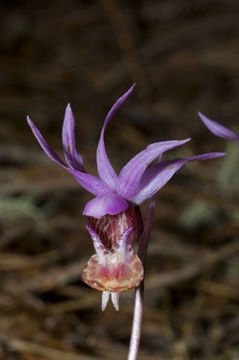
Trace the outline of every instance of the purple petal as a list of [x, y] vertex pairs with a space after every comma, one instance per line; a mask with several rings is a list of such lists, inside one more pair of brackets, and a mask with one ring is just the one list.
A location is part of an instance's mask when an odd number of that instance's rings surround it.
[[219, 137], [220, 137], [236, 141], [237, 142], [239, 142], [239, 136], [235, 133], [224, 126], [220, 124], [215, 121], [210, 119], [201, 113], [199, 111], [198, 114], [200, 118], [207, 128], [215, 135]]
[[105, 194], [97, 197], [87, 203], [84, 209], [83, 214], [83, 215], [95, 217], [97, 218], [103, 216], [107, 214], [114, 215], [119, 213], [127, 209], [128, 205], [127, 201], [115, 193], [111, 192], [109, 192]]
[[99, 196], [104, 194], [110, 191], [110, 189], [107, 184], [106, 184], [100, 179], [99, 178], [81, 171], [73, 169], [67, 168], [66, 170], [74, 176], [75, 178], [81, 185], [84, 188], [89, 192], [96, 196]]
[[49, 158], [56, 162], [63, 167], [66, 168], [66, 165], [55, 152], [45, 140], [38, 129], [37, 128], [31, 120], [29, 116], [27, 116], [27, 120], [29, 125], [30, 126], [33, 133], [40, 145]]
[[105, 147], [104, 140], [104, 133], [107, 125], [111, 118], [112, 118], [119, 108], [133, 91], [135, 84], [125, 93], [125, 94], [116, 101], [107, 115], [104, 122], [100, 138], [97, 149], [97, 164], [98, 172], [102, 180], [106, 183], [113, 189], [115, 189], [117, 185], [117, 181], [118, 179], [116, 174], [108, 158]]
[[215, 153], [209, 153], [203, 154], [188, 158], [178, 159], [173, 160], [169, 161], [160, 162], [157, 164], [146, 170], [141, 179], [140, 188], [138, 192], [130, 201], [138, 205], [145, 201], [146, 199], [150, 198], [160, 190], [172, 177], [182, 166], [188, 162], [200, 160], [204, 160], [211, 159], [223, 156], [227, 153]]
[[75, 123], [74, 116], [72, 112], [70, 104], [68, 104], [66, 108], [65, 113], [62, 131], [62, 139], [65, 158], [70, 167], [74, 169], [80, 170], [83, 171], [83, 165], [82, 167], [83, 161], [81, 155], [77, 153], [75, 143], [75, 132], [74, 134], [75, 127]]
[[155, 143], [150, 145], [144, 150], [139, 153], [134, 157], [125, 165], [121, 171], [119, 176], [119, 180], [120, 184], [118, 193], [125, 198], [129, 199], [133, 197], [137, 192], [141, 177], [144, 172], [150, 163], [156, 159], [160, 156], [165, 152], [169, 150], [182, 145], [188, 142], [190, 138], [183, 140], [177, 140], [161, 142]]
[[31, 118], [27, 117], [28, 124], [29, 124], [34, 134], [40, 145], [44, 151], [52, 160], [56, 162], [75, 177], [78, 182], [88, 191], [94, 195], [97, 196], [109, 191], [109, 187], [100, 179], [84, 172], [79, 171], [81, 170], [76, 170], [68, 168], [66, 165], [60, 158], [51, 148], [42, 136], [38, 129], [30, 119]]

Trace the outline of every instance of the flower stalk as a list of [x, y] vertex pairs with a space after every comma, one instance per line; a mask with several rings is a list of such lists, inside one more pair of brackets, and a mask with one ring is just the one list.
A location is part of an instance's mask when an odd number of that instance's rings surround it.
[[[144, 279], [135, 291], [134, 308], [132, 327], [128, 356], [128, 360], [137, 360], [138, 356], [142, 327], [143, 308], [144, 296]], [[148, 244], [152, 227], [153, 221], [156, 202], [156, 198], [154, 195], [149, 201], [147, 207], [146, 214], [144, 220], [144, 230], [140, 239], [139, 240], [139, 245], [138, 254], [144, 266], [145, 262], [147, 253]]]

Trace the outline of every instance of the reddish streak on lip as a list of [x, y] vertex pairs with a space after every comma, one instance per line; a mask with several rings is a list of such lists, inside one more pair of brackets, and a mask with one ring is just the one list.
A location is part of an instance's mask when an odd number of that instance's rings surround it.
[[137, 231], [137, 221], [135, 207], [131, 205], [127, 210], [118, 214], [114, 215], [105, 215], [99, 218], [88, 217], [88, 223], [93, 230], [99, 235], [102, 242], [106, 250], [111, 250], [116, 247], [117, 247], [117, 243], [125, 230], [132, 226], [133, 230], [129, 237], [129, 243], [132, 243], [136, 237]]
[[[82, 280], [90, 286], [100, 291], [121, 292], [137, 287], [143, 279], [144, 273], [143, 266], [138, 256], [133, 252], [132, 245], [138, 232], [142, 233], [142, 223], [140, 211], [138, 207], [130, 206], [127, 210], [116, 215], [108, 215], [98, 218], [88, 217], [88, 224], [99, 236], [102, 243], [105, 249], [104, 253], [93, 255], [88, 262], [83, 272]], [[122, 235], [131, 226], [133, 229], [128, 238], [124, 248], [125, 252], [120, 249], [118, 243]]]

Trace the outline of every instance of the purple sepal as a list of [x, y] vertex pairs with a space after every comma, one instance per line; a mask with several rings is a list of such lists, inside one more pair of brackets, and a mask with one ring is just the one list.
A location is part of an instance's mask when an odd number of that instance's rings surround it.
[[[73, 114], [69, 103], [66, 108], [62, 132], [62, 138], [65, 157], [68, 167], [49, 145], [29, 117], [27, 119], [33, 133], [46, 154], [53, 160], [74, 176], [77, 181], [88, 191], [96, 197], [87, 203], [83, 213], [85, 215], [95, 217], [100, 217], [107, 214], [114, 215], [120, 213], [128, 208], [128, 201], [139, 204], [155, 195], [158, 190], [163, 187], [178, 170], [186, 163], [190, 161], [209, 159], [225, 155], [225, 153], [214, 153], [204, 154], [184, 159], [179, 159], [168, 161], [161, 161], [162, 154], [167, 151], [184, 144], [191, 139], [167, 141], [152, 144], [132, 158], [123, 168], [118, 177], [110, 163], [106, 151], [104, 141], [104, 133], [107, 125], [112, 117], [132, 92], [135, 85], [133, 85], [127, 92], [116, 101], [106, 117], [103, 126], [97, 150], [97, 165], [100, 178], [96, 177], [85, 172], [81, 155], [76, 151], [75, 138], [75, 123]], [[223, 126], [199, 113], [199, 115], [207, 127], [216, 135], [234, 140], [239, 142], [239, 136]], [[155, 166], [148, 167], [157, 157], [159, 161]]]
[[239, 136], [234, 132], [230, 130], [226, 127], [213, 120], [210, 119], [201, 113], [199, 111], [198, 114], [200, 118], [207, 128], [216, 136], [228, 139], [238, 142], [239, 142]]
[[65, 113], [62, 131], [62, 139], [65, 158], [70, 167], [74, 169], [84, 171], [82, 164], [83, 164], [83, 160], [80, 154], [77, 152], [75, 142], [75, 123], [74, 116], [72, 112], [70, 104], [68, 104], [66, 108]]
[[89, 192], [96, 196], [100, 196], [112, 190], [106, 184], [100, 179], [90, 174], [85, 173], [78, 170], [67, 168], [66, 170], [74, 176], [75, 178], [81, 185], [84, 188]]
[[135, 86], [135, 83], [129, 90], [116, 101], [110, 110], [105, 119], [101, 133], [99, 142], [98, 144], [96, 158], [97, 156], [97, 166], [99, 175], [103, 181], [109, 185], [112, 189], [116, 188], [118, 184], [118, 178], [108, 158], [105, 147], [104, 140], [104, 133], [107, 125], [110, 120], [118, 110], [132, 92]]
[[126, 200], [121, 197], [117, 194], [112, 192], [110, 192], [103, 195], [99, 196], [96, 197], [87, 203], [84, 209], [83, 214], [83, 215], [90, 216], [97, 218], [103, 216], [107, 214], [114, 215], [126, 210], [128, 208], [128, 204]]
[[214, 153], [208, 153], [195, 156], [188, 158], [177, 159], [169, 161], [160, 162], [157, 164], [146, 170], [141, 179], [139, 190], [137, 194], [129, 200], [138, 205], [140, 204], [157, 193], [172, 177], [182, 166], [188, 162], [194, 161], [211, 159], [224, 156], [227, 153], [220, 153], [216, 152]]
[[50, 146], [45, 140], [38, 129], [35, 125], [31, 120], [29, 116], [27, 116], [27, 121], [34, 135], [42, 148], [48, 157], [52, 159], [52, 160], [56, 162], [63, 167], [66, 168], [66, 165], [61, 159]]
[[154, 143], [146, 147], [146, 149], [140, 152], [127, 163], [120, 172], [119, 179], [120, 184], [118, 192], [123, 198], [129, 199], [133, 197], [137, 193], [141, 177], [146, 169], [150, 164], [152, 162], [159, 157], [165, 152], [174, 148], [182, 145], [190, 141], [190, 138], [182, 140], [176, 140]]

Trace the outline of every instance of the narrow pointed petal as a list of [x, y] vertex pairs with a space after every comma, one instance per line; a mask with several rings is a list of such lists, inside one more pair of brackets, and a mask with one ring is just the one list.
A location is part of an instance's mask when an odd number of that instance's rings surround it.
[[110, 293], [109, 291], [103, 291], [102, 294], [102, 301], [101, 308], [103, 312], [105, 310], [107, 306], [109, 301]]
[[188, 142], [191, 138], [187, 138], [189, 139], [168, 141], [155, 143], [148, 146], [129, 161], [123, 168], [120, 173], [119, 178], [120, 183], [118, 192], [123, 198], [129, 199], [133, 197], [137, 192], [141, 177], [148, 166], [152, 162], [160, 156], [165, 152], [174, 148], [182, 145]]
[[236, 141], [237, 142], [239, 142], [239, 136], [234, 132], [230, 130], [226, 127], [213, 120], [210, 119], [201, 113], [199, 111], [198, 114], [200, 118], [206, 127], [215, 135], [219, 137], [220, 137]]
[[223, 156], [227, 153], [215, 153], [208, 153], [195, 156], [188, 158], [176, 159], [174, 160], [161, 162], [157, 164], [146, 170], [141, 179], [140, 188], [138, 192], [131, 200], [134, 203], [138, 205], [140, 204], [157, 193], [172, 177], [182, 166], [188, 162], [200, 160], [204, 160], [211, 159]]
[[127, 201], [118, 195], [112, 192], [109, 192], [105, 194], [100, 196], [96, 197], [87, 203], [84, 209], [83, 214], [83, 215], [90, 216], [97, 218], [106, 215], [106, 214], [113, 215], [117, 214], [127, 209], [128, 205]]
[[110, 188], [100, 179], [99, 178], [81, 171], [68, 168], [66, 170], [74, 176], [75, 178], [81, 185], [84, 188], [89, 192], [96, 196], [99, 196], [104, 194], [110, 191]]
[[120, 293], [113, 292], [109, 293], [111, 294], [111, 300], [114, 307], [116, 311], [119, 311], [119, 297]]
[[83, 170], [83, 160], [80, 154], [76, 151], [75, 138], [75, 123], [74, 116], [72, 112], [70, 104], [68, 104], [66, 108], [65, 113], [62, 131], [62, 139], [65, 158], [70, 167], [74, 169]]
[[27, 117], [27, 120], [30, 127], [37, 140], [44, 151], [48, 156], [51, 159], [56, 162], [75, 177], [77, 181], [81, 184], [81, 186], [91, 193], [96, 196], [103, 194], [109, 191], [110, 190], [108, 186], [100, 179], [96, 177], [81, 171], [68, 168], [66, 165], [54, 151], [50, 146], [45, 140], [38, 129], [30, 119], [31, 118]]
[[117, 176], [108, 158], [105, 147], [104, 139], [104, 135], [107, 124], [117, 111], [124, 102], [132, 92], [134, 88], [134, 84], [125, 94], [116, 101], [110, 110], [105, 119], [101, 133], [101, 134], [97, 149], [97, 166], [99, 175], [103, 181], [109, 185], [114, 190], [117, 186]]
[[56, 162], [63, 167], [66, 168], [66, 165], [45, 140], [40, 132], [33, 122], [31, 120], [29, 116], [27, 116], [27, 121], [34, 135], [42, 148], [48, 157], [52, 160]]

